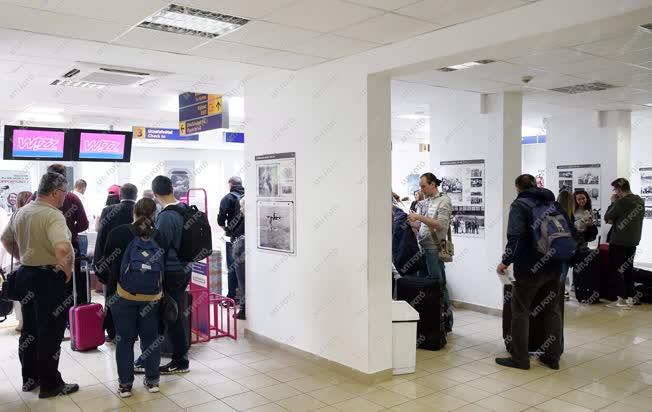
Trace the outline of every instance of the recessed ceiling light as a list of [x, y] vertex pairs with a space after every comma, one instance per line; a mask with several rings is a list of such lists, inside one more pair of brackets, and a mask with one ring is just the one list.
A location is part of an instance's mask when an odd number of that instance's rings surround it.
[[456, 65], [449, 66], [437, 69], [438, 71], [447, 72], [462, 70], [470, 68], [477, 66], [489, 64], [496, 61], [489, 59], [482, 59], [484, 60], [472, 61]]
[[651, 107], [652, 107], [652, 103], [646, 103], [648, 104], [644, 104], [644, 106]]
[[408, 114], [396, 116], [399, 118], [404, 119], [415, 120], [428, 119], [431, 117], [428, 115], [422, 114], [418, 114], [414, 113], [416, 114]]
[[137, 26], [139, 27], [185, 35], [190, 35], [208, 38], [214, 38], [232, 32], [248, 22], [249, 20], [243, 18], [201, 10], [193, 8], [171, 4], [166, 8], [148, 17]]

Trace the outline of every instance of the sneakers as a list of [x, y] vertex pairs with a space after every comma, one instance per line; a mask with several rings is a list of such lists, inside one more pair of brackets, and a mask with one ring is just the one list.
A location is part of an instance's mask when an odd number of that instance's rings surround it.
[[530, 368], [529, 362], [528, 360], [528, 364], [518, 364], [513, 358], [509, 357], [510, 358], [496, 358], [495, 361], [497, 364], [502, 366], [519, 369], [525, 370], [529, 370]]
[[41, 390], [39, 394], [39, 398], [43, 399], [45, 398], [49, 398], [57, 396], [62, 396], [71, 394], [79, 390], [79, 386], [76, 384], [67, 384], [63, 383], [59, 388], [49, 391], [45, 391]]
[[145, 368], [140, 358], [136, 360], [134, 364], [134, 374], [144, 374], [145, 372]]
[[160, 374], [165, 375], [175, 374], [180, 373], [185, 373], [189, 372], [189, 362], [186, 360], [173, 360], [167, 364], [160, 367]]
[[569, 291], [565, 291], [564, 296], [565, 301], [570, 301], [570, 295]]
[[122, 398], [127, 398], [132, 396], [132, 385], [127, 385], [119, 384], [118, 393], [119, 397]]
[[144, 380], [143, 383], [145, 387], [148, 391], [150, 393], [158, 393], [160, 390], [159, 385], [157, 382], [156, 384], [147, 382], [148, 381]]
[[619, 299], [607, 305], [606, 306], [606, 307], [624, 310], [631, 310], [633, 305], [633, 302], [631, 298], [628, 298], [626, 301], [621, 298], [617, 298]]
[[244, 309], [241, 309], [237, 314], [236, 318], [239, 320], [246, 320], [246, 313]]

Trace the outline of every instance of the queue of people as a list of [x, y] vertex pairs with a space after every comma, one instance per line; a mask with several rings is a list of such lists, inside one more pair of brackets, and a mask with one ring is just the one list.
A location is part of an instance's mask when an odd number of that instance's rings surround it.
[[[131, 396], [135, 374], [144, 373], [143, 385], [151, 393], [159, 392], [159, 375], [189, 372], [187, 329], [189, 311], [183, 310], [182, 301], [191, 277], [190, 263], [180, 259], [181, 241], [185, 224], [184, 213], [188, 206], [175, 198], [170, 177], [157, 176], [145, 195], [138, 201], [138, 187], [129, 183], [110, 187], [106, 205], [96, 223], [98, 233], [95, 245], [93, 267], [98, 278], [105, 286], [105, 318], [106, 342], [115, 344], [119, 380], [118, 393], [122, 398]], [[39, 398], [46, 398], [73, 393], [79, 389], [78, 384], [65, 382], [58, 370], [58, 360], [71, 306], [71, 280], [74, 275], [79, 305], [91, 301], [86, 294], [85, 276], [81, 276], [75, 257], [83, 253], [80, 237], [87, 229], [90, 220], [85, 208], [86, 181], [77, 180], [73, 192], [68, 191], [65, 166], [53, 163], [42, 176], [37, 193], [18, 194], [18, 209], [7, 223], [1, 237], [3, 248], [17, 262], [15, 298], [23, 303], [19, 311], [22, 316], [19, 350], [23, 379], [23, 391], [39, 390]], [[241, 296], [239, 317], [245, 319], [244, 282], [244, 206], [242, 181], [234, 176], [230, 182], [233, 201], [221, 202], [230, 208], [224, 218], [234, 245], [233, 263]], [[172, 360], [160, 366], [160, 345], [165, 338], [172, 349]], [[168, 313], [172, 300], [177, 310], [173, 319], [161, 313]], [[136, 360], [133, 349], [136, 340], [140, 341], [141, 354]], [[164, 297], [168, 300], [166, 306], [161, 303]]]

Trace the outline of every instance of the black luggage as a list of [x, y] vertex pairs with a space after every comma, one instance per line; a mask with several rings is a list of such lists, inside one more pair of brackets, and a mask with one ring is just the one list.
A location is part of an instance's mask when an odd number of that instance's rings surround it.
[[446, 310], [443, 306], [443, 288], [441, 284], [435, 280], [418, 277], [406, 276], [397, 280], [397, 300], [402, 300], [408, 302], [419, 314], [420, 318], [417, 324], [417, 347], [429, 350], [438, 350], [443, 348], [446, 344]]
[[573, 280], [575, 287], [575, 295], [579, 303], [592, 304], [600, 303], [600, 293], [602, 274], [602, 261], [598, 249], [593, 249], [577, 253], [573, 270]]
[[[178, 306], [179, 316], [184, 318], [184, 331], [187, 336], [187, 344], [189, 349], [191, 343], [191, 334], [192, 300], [193, 300], [192, 296], [189, 292], [185, 291]], [[171, 357], [173, 352], [173, 347], [170, 341], [167, 328], [165, 328], [162, 341], [160, 345], [161, 356]]]
[[[533, 316], [531, 312], [547, 297], [543, 293], [535, 298], [531, 310], [529, 329], [529, 339], [528, 348], [530, 353], [537, 353], [544, 345], [548, 338], [545, 332], [544, 321], [543, 316]], [[503, 291], [503, 316], [502, 320], [503, 338], [507, 352], [512, 353], [511, 330], [512, 310], [511, 305], [513, 297], [512, 290], [512, 285], [505, 285]], [[562, 326], [561, 349], [563, 353], [563, 333], [564, 311], [564, 302], [563, 293], [564, 285], [561, 286], [559, 301], [561, 314]]]
[[652, 271], [637, 268], [633, 268], [634, 272], [635, 292], [635, 300], [646, 303], [652, 303]]

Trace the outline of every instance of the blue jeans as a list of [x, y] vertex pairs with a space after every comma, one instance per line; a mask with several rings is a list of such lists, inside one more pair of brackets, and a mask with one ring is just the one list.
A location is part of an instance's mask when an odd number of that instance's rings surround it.
[[111, 311], [116, 331], [116, 359], [120, 384], [127, 385], [133, 384], [134, 378], [134, 354], [133, 347], [137, 336], [140, 337], [140, 342], [142, 354], [139, 358], [143, 361], [145, 368], [145, 380], [151, 384], [158, 384], [159, 380], [160, 346], [159, 331], [159, 308], [158, 301], [150, 302], [131, 301], [116, 296], [111, 306]]
[[419, 272], [419, 276], [431, 279], [438, 280], [442, 286], [443, 290], [443, 309], [446, 313], [446, 328], [449, 333], [452, 330], [453, 322], [453, 314], [451, 308], [450, 299], [446, 284], [445, 264], [440, 260], [438, 251], [431, 249], [422, 249], [425, 262], [425, 268]]
[[226, 253], [227, 273], [228, 289], [227, 293], [227, 297], [235, 300], [236, 298], [238, 284], [238, 280], [235, 266], [233, 260], [233, 243], [229, 241], [230, 242], [226, 242]]

